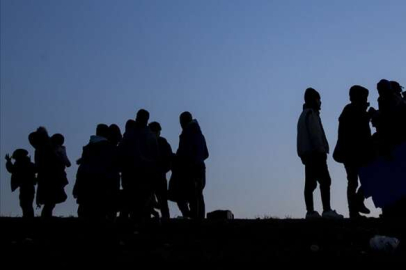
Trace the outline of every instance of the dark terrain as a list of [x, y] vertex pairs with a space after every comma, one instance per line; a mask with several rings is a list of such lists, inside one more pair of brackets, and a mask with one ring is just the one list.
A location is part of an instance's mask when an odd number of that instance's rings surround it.
[[[193, 262], [197, 267], [200, 263], [261, 262], [272, 264], [276, 262], [294, 263], [331, 261], [331, 263], [346, 261], [371, 262], [379, 261], [398, 262], [406, 262], [406, 220], [397, 220], [368, 219], [356, 221], [347, 220], [339, 221], [320, 220], [312, 221], [289, 219], [203, 221], [199, 223], [188, 220], [173, 219], [165, 223], [154, 221], [141, 225], [136, 225], [130, 222], [88, 222], [74, 218], [56, 218], [49, 220], [37, 218], [31, 221], [26, 221], [20, 218], [1, 217], [1, 256], [3, 265], [58, 266], [77, 266], [83, 264], [106, 264], [131, 265], [165, 263], [184, 263]], [[369, 246], [369, 240], [376, 235], [382, 235], [399, 238], [401, 245], [393, 252], [373, 251]]]

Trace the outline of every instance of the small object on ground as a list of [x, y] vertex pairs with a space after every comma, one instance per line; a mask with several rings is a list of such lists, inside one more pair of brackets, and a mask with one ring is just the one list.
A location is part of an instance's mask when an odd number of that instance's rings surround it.
[[207, 214], [207, 219], [212, 220], [230, 220], [234, 219], [234, 217], [233, 213], [229, 210], [218, 210], [208, 213]]
[[397, 248], [400, 242], [397, 238], [384, 236], [378, 235], [377, 235], [370, 239], [370, 246], [372, 250], [381, 252], [390, 253], [394, 252]]

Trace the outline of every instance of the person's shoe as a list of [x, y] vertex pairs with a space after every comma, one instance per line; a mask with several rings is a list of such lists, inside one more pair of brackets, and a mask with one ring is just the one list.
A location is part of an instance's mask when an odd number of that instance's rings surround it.
[[349, 219], [356, 220], [360, 220], [367, 219], [367, 217], [361, 215], [357, 212], [353, 213], [350, 213], [349, 217], [351, 218]]
[[306, 219], [317, 219], [321, 218], [320, 214], [316, 211], [308, 211], [306, 214], [305, 220]]
[[370, 210], [365, 206], [364, 202], [360, 202], [358, 206], [358, 212], [365, 214], [370, 214]]
[[334, 210], [327, 210], [329, 211], [325, 211], [322, 213], [322, 217], [326, 219], [333, 219], [337, 220], [345, 218], [344, 217], [343, 215], [339, 214]]

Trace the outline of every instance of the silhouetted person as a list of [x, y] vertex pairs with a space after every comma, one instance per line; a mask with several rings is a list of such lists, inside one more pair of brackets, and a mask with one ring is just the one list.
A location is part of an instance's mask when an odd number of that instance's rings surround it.
[[178, 206], [181, 211], [183, 216], [198, 219], [205, 219], [205, 205], [203, 193], [206, 183], [206, 170], [205, 161], [209, 156], [209, 154], [205, 138], [197, 121], [192, 116], [190, 112], [183, 112], [180, 116], [180, 124], [182, 128], [182, 132], [179, 138], [179, 146], [176, 154], [174, 168], [173, 172], [174, 176], [173, 180], [178, 181], [178, 191], [172, 192], [178, 194], [176, 199]]
[[52, 217], [53, 210], [56, 204], [64, 202], [67, 197], [64, 188], [68, 183], [64, 169], [66, 164], [57, 155], [52, 146], [50, 138], [47, 131], [44, 127], [39, 127], [35, 133], [31, 133], [29, 137], [29, 141], [35, 149], [35, 163], [37, 170], [38, 187], [36, 199], [38, 207], [39, 206], [43, 205], [43, 209], [41, 215], [43, 217]]
[[396, 101], [395, 110], [396, 117], [399, 118], [396, 120], [398, 126], [397, 130], [400, 134], [399, 142], [401, 143], [406, 141], [406, 96], [405, 92], [402, 92], [404, 88], [404, 87], [399, 84], [398, 82], [394, 81], [390, 81], [391, 88], [393, 89]]
[[108, 141], [109, 133], [109, 129], [107, 125], [103, 124], [99, 124], [96, 129], [96, 135], [91, 136], [88, 144], [83, 149], [80, 166], [79, 166], [76, 178], [76, 182], [73, 191], [73, 195], [79, 205], [78, 210], [78, 217], [102, 219], [107, 217], [109, 203], [111, 203], [111, 188], [116, 176], [115, 174], [117, 170], [116, 153], [115, 148], [112, 143]]
[[122, 171], [122, 185], [124, 192], [126, 209], [123, 211], [129, 213], [132, 219], [138, 222], [149, 217], [150, 212], [148, 207], [153, 195], [153, 183], [152, 179], [155, 179], [155, 175], [157, 170], [158, 150], [158, 146], [156, 138], [148, 127], [149, 111], [142, 109], [137, 112], [136, 121], [130, 120], [126, 122], [126, 130], [124, 134], [123, 139], [119, 146], [120, 167]]
[[[379, 109], [379, 117], [376, 122], [377, 128], [377, 134], [375, 136], [378, 142], [379, 154], [383, 156], [389, 161], [393, 159], [393, 151], [401, 144], [406, 142], [406, 104], [402, 96], [402, 88], [398, 82], [394, 81], [389, 82], [388, 80], [383, 79], [377, 83], [377, 88], [379, 95], [378, 101]], [[405, 216], [406, 210], [406, 198], [405, 197], [392, 204], [382, 208], [383, 216], [386, 217], [401, 217]]]
[[61, 134], [54, 134], [51, 138], [51, 143], [54, 150], [59, 159], [62, 160], [66, 168], [71, 166], [71, 163], [67, 155], [65, 146], [63, 145], [65, 140], [63, 135]]
[[121, 131], [118, 125], [114, 124], [111, 124], [109, 127], [109, 136], [108, 140], [115, 146], [119, 146], [118, 145], [121, 141], [122, 140], [122, 136]]
[[330, 202], [330, 192], [331, 180], [327, 164], [327, 155], [329, 152], [329, 146], [322, 124], [320, 117], [321, 101], [320, 94], [312, 88], [307, 88], [304, 96], [305, 102], [302, 113], [298, 122], [297, 148], [298, 154], [305, 166], [305, 189], [304, 194], [307, 211], [306, 219], [319, 218], [320, 214], [314, 209], [313, 193], [317, 186], [317, 182], [319, 182], [323, 207], [323, 212], [322, 216], [326, 218], [340, 219], [344, 217], [336, 213], [336, 211], [331, 209]]
[[11, 173], [11, 189], [13, 193], [18, 187], [20, 192], [19, 196], [20, 206], [22, 210], [23, 214], [23, 218], [33, 218], [34, 214], [33, 203], [35, 194], [36, 176], [35, 177], [36, 171], [35, 164], [31, 162], [28, 152], [24, 149], [16, 149], [11, 157], [15, 160], [14, 165], [8, 153], [5, 157], [6, 161], [6, 167], [8, 172]]
[[389, 156], [394, 147], [406, 140], [406, 106], [398, 92], [400, 90], [393, 89], [391, 83], [387, 80], [383, 79], [377, 83], [377, 88], [379, 95], [378, 101], [379, 111], [379, 117], [377, 120], [379, 128], [380, 150], [383, 155]]
[[161, 125], [157, 122], [153, 122], [149, 124], [149, 128], [156, 137], [158, 142], [159, 156], [158, 155], [157, 177], [154, 183], [155, 185], [154, 190], [158, 201], [158, 205], [161, 211], [161, 215], [163, 219], [169, 219], [170, 217], [168, 203], [168, 190], [166, 175], [170, 170], [173, 156], [173, 153], [171, 147], [165, 138], [160, 136], [162, 131]]
[[[108, 189], [109, 196], [110, 201], [107, 207], [107, 214], [108, 218], [112, 219], [116, 218], [117, 214], [120, 209], [120, 193], [121, 177], [118, 162], [117, 166], [113, 166], [115, 170], [112, 173], [112, 179], [109, 183], [112, 185]], [[122, 141], [122, 136], [120, 128], [115, 124], [111, 124], [109, 127], [109, 135], [108, 140], [112, 145], [114, 149], [114, 155], [118, 158], [118, 144]], [[116, 163], [118, 161], [116, 158]]]
[[390, 81], [390, 86], [394, 93], [397, 97], [402, 99], [403, 98], [402, 93], [403, 89], [403, 85], [402, 87], [397, 81]]
[[346, 106], [339, 118], [338, 139], [336, 147], [333, 156], [336, 161], [344, 164], [346, 170], [348, 182], [347, 191], [347, 195], [350, 218], [359, 218], [361, 213], [369, 214], [371, 212], [364, 205], [365, 198], [361, 186], [357, 192], [359, 173], [360, 167], [367, 164], [372, 159], [372, 143], [371, 130], [369, 124], [372, 115], [366, 111], [369, 106], [368, 100], [369, 90], [361, 86], [355, 85], [350, 88], [349, 94], [351, 103]]

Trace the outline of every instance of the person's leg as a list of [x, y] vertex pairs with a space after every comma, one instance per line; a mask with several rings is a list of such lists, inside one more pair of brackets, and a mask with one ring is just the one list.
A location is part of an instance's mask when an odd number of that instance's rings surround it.
[[357, 192], [356, 195], [357, 202], [358, 212], [365, 214], [370, 214], [370, 210], [366, 207], [364, 201], [365, 203], [365, 197], [364, 192], [361, 185], [361, 187], [359, 187]]
[[205, 204], [204, 200], [203, 191], [205, 187], [206, 181], [206, 176], [205, 171], [204, 169], [198, 172], [197, 173], [195, 179], [195, 191], [193, 204], [191, 204], [191, 208], [193, 215], [194, 213], [194, 218], [199, 219], [204, 219], [205, 217]]
[[178, 200], [177, 203], [178, 207], [182, 214], [182, 215], [184, 218], [192, 216], [191, 215], [191, 210], [190, 212], [188, 204], [186, 200]]
[[167, 193], [168, 193], [167, 188], [167, 181], [165, 175], [161, 175], [157, 181], [155, 190], [157, 199], [158, 200], [158, 204], [160, 208], [162, 218], [165, 219], [169, 219], [170, 217], [168, 202], [168, 198]]
[[357, 197], [356, 192], [358, 185], [358, 169], [356, 166], [352, 166], [348, 164], [345, 164], [345, 168], [346, 170], [348, 183], [347, 188], [347, 197], [349, 210], [349, 214], [350, 218], [354, 218], [359, 216], [359, 215], [357, 207]]
[[23, 214], [23, 218], [33, 218], [34, 216], [34, 212], [33, 203], [35, 195], [35, 191], [34, 187], [30, 188], [21, 188], [20, 186], [20, 206], [22, 209]]
[[307, 212], [310, 213], [314, 211], [314, 208], [313, 193], [317, 186], [317, 183], [315, 175], [315, 168], [314, 163], [310, 161], [306, 163], [305, 168], [305, 182], [304, 195], [306, 207]]
[[323, 212], [326, 212], [331, 210], [330, 200], [330, 196], [331, 178], [328, 169], [327, 162], [326, 158], [319, 157], [316, 168], [316, 174], [319, 181], [320, 185], [321, 198], [323, 207]]
[[53, 216], [53, 214], [52, 214], [54, 207], [55, 209], [55, 204], [53, 203], [45, 203], [43, 207], [42, 214], [41, 212], [41, 217], [43, 217], [48, 218]]

